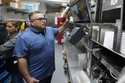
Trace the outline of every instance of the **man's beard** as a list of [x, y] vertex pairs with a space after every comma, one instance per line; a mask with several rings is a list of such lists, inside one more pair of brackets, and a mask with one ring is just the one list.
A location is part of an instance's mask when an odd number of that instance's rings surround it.
[[42, 28], [40, 32], [41, 34], [45, 36], [46, 32], [46, 28]]
[[45, 27], [39, 26], [34, 26], [32, 24], [32, 27], [34, 27], [38, 30], [40, 31], [44, 31], [46, 27], [44, 26]]

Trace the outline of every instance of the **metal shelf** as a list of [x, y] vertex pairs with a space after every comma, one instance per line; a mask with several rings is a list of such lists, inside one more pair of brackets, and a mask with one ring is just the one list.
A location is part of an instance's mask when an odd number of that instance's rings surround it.
[[104, 9], [101, 11], [105, 12], [103, 11], [109, 11], [115, 9], [119, 9], [123, 6], [121, 5], [120, 5], [113, 7]]
[[102, 11], [108, 11], [114, 9], [121, 8], [123, 4], [122, 5], [123, 1], [124, 0], [103, 0]]
[[122, 57], [123, 58], [125, 58], [125, 55], [117, 52], [104, 46], [98, 42], [94, 40], [91, 40], [96, 44], [97, 44], [102, 47], [106, 49], [114, 54], [115, 54]]
[[[111, 72], [115, 74], [115, 76], [117, 76], [118, 77], [120, 72], [116, 69], [109, 63], [103, 58], [102, 57], [99, 61]], [[93, 53], [93, 54], [98, 60], [98, 56], [95, 56], [98, 54]]]

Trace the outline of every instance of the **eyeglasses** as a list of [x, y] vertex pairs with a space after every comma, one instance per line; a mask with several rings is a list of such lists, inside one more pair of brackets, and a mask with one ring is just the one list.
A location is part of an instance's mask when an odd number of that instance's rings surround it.
[[35, 20], [37, 20], [42, 21], [40, 20], [45, 21], [48, 19], [44, 17], [40, 17], [42, 18], [31, 19], [31, 22]]

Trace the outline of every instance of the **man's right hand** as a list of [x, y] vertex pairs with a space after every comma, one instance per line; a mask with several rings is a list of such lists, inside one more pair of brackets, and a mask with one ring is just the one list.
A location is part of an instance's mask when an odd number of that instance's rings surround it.
[[28, 79], [27, 82], [28, 83], [39, 83], [39, 80], [36, 79], [32, 77]]

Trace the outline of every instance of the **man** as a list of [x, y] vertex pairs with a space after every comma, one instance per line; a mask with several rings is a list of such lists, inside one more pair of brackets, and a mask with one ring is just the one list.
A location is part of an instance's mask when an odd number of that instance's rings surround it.
[[50, 83], [51, 81], [52, 76], [55, 69], [54, 56], [55, 53], [53, 52], [55, 51], [54, 44], [55, 34], [56, 36], [57, 32], [62, 32], [64, 29], [64, 25], [67, 24], [67, 21], [66, 21], [62, 27], [58, 29], [56, 28], [48, 27], [46, 26], [47, 20], [44, 14], [45, 13], [38, 12], [34, 12], [29, 15], [29, 16], [31, 27], [27, 28], [27, 30], [23, 32], [23, 34], [17, 39], [15, 49], [15, 56], [19, 57], [18, 58], [18, 61], [19, 69], [22, 75], [27, 83]]

